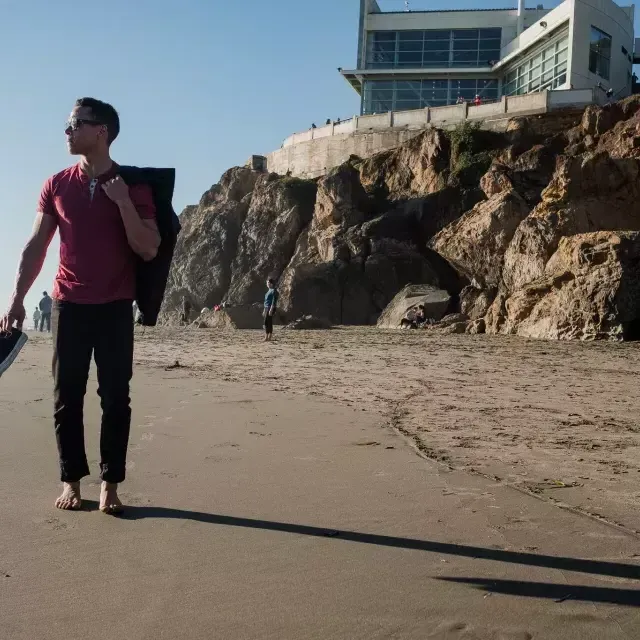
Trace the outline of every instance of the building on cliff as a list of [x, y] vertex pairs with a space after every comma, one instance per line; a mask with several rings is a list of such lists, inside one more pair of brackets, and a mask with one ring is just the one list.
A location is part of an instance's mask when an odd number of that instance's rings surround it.
[[356, 69], [339, 71], [361, 96], [361, 113], [365, 115], [451, 105], [463, 100], [472, 102], [478, 95], [483, 102], [495, 101], [502, 97], [565, 89], [592, 89], [605, 95], [608, 90], [617, 99], [628, 96], [633, 90], [632, 66], [634, 61], [634, 6], [622, 7], [610, 0], [566, 0], [550, 11], [539, 5], [535, 8], [525, 8], [525, 0], [519, 0], [517, 9], [402, 11], [381, 11], [377, 0], [361, 0]]

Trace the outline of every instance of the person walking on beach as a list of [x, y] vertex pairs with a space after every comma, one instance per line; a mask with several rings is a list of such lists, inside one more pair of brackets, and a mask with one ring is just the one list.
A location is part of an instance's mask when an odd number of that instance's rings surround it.
[[277, 306], [279, 295], [274, 278], [269, 278], [267, 281], [268, 290], [265, 296], [264, 309], [264, 319], [265, 341], [267, 342], [272, 340], [273, 330], [273, 319]]
[[49, 332], [51, 331], [51, 320], [52, 306], [53, 300], [45, 290], [39, 304], [39, 309], [41, 313], [40, 320], [40, 332], [44, 331], [44, 328], [46, 324], [46, 331]]
[[34, 331], [38, 331], [39, 329], [39, 324], [41, 317], [41, 313], [38, 307], [36, 307], [33, 314], [33, 321]]
[[100, 473], [102, 481], [99, 510], [115, 514], [123, 509], [116, 488], [124, 479], [131, 416], [129, 386], [132, 374], [134, 328], [131, 319], [132, 303], [135, 297], [136, 255], [146, 261], [154, 259], [160, 244], [152, 190], [145, 184], [128, 187], [118, 174], [119, 166], [110, 158], [110, 146], [119, 134], [119, 116], [111, 105], [92, 98], [82, 98], [75, 103], [65, 130], [68, 151], [80, 157], [80, 162], [48, 179], [41, 192], [34, 229], [22, 253], [14, 289], [7, 312], [0, 319], [0, 331], [6, 331], [16, 324], [19, 329], [25, 320], [24, 299], [41, 270], [48, 248], [57, 229], [60, 235], [60, 261], [53, 292], [53, 331], [54, 419], [63, 491], [54, 505], [61, 509], [75, 510], [81, 507], [80, 480], [90, 474], [84, 444], [83, 406], [92, 354], [96, 363], [102, 410], [100, 446]]
[[182, 309], [181, 313], [180, 320], [181, 325], [185, 325], [189, 323], [192, 308], [191, 304], [187, 298], [183, 295], [182, 304]]

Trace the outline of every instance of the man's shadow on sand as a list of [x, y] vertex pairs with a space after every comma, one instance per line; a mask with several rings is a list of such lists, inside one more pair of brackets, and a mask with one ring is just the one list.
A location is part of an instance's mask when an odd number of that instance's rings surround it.
[[[635, 580], [640, 581], [640, 565], [511, 551], [475, 546], [340, 530], [300, 524], [263, 520], [153, 506], [128, 506], [120, 518], [127, 521], [150, 519], [165, 519], [188, 520], [206, 524], [272, 531], [312, 537], [331, 538], [341, 541], [413, 550], [508, 563]], [[440, 577], [440, 580], [469, 584], [485, 591], [522, 596], [549, 598], [557, 601], [574, 600], [598, 602], [640, 607], [640, 590], [524, 582], [478, 578]], [[91, 508], [90, 501], [84, 508]]]

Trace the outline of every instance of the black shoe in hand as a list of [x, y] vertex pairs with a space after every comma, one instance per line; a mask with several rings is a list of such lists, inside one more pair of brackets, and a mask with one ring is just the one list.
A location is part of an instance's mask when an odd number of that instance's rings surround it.
[[8, 333], [0, 333], [0, 376], [6, 371], [13, 362], [27, 341], [27, 336], [17, 329], [13, 329]]

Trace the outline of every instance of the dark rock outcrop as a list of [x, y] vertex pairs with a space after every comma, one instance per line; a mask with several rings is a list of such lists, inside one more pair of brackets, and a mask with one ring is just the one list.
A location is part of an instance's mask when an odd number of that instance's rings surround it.
[[480, 130], [468, 123], [451, 132], [428, 129], [401, 146], [362, 161], [354, 157], [316, 182], [266, 174], [243, 168], [232, 169], [193, 206], [183, 211], [181, 233], [163, 307], [163, 320], [174, 321], [183, 295], [198, 309], [226, 301], [240, 309], [259, 309], [268, 276], [280, 280], [282, 322], [311, 316], [326, 324], [374, 324], [396, 326], [411, 305], [408, 284], [426, 288], [438, 320], [447, 312], [460, 312], [465, 318], [448, 324], [446, 330], [471, 333], [510, 333], [541, 338], [618, 339], [636, 337], [640, 316], [637, 291], [640, 221], [640, 98], [635, 96], [611, 106], [566, 111], [511, 120], [504, 134]]

